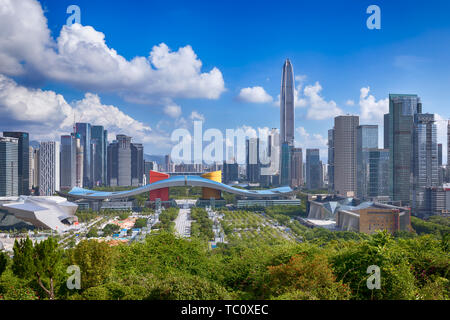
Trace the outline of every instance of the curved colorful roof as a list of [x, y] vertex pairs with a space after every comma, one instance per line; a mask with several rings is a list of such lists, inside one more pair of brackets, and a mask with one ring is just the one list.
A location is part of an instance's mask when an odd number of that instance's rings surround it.
[[289, 186], [282, 187], [264, 190], [248, 190], [235, 188], [219, 182], [192, 175], [186, 175], [184, 176], [175, 176], [140, 187], [130, 190], [113, 192], [97, 191], [75, 187], [67, 194], [74, 198], [98, 200], [124, 198], [134, 196], [143, 193], [163, 188], [182, 186], [194, 186], [210, 188], [242, 196], [253, 198], [271, 198], [289, 194], [293, 191]]

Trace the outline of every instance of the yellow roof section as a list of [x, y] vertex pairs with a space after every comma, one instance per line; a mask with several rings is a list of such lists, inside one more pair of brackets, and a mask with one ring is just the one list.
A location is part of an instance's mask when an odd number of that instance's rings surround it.
[[222, 181], [222, 171], [219, 170], [219, 171], [208, 172], [201, 175], [201, 177], [214, 181], [221, 183]]

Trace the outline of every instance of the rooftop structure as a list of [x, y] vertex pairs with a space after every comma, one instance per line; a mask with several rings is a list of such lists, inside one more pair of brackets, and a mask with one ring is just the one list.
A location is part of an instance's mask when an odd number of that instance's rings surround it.
[[75, 213], [78, 207], [76, 204], [67, 201], [65, 198], [56, 196], [21, 196], [9, 202], [4, 202], [0, 207], [2, 209], [13, 215], [17, 218], [34, 225], [36, 228], [51, 229], [58, 232], [63, 232], [68, 230], [73, 222], [77, 220]]

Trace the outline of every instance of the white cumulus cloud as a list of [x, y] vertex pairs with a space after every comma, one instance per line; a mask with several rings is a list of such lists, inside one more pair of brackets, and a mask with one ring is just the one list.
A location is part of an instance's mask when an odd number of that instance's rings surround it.
[[147, 57], [138, 56], [129, 61], [107, 45], [105, 34], [89, 26], [74, 24], [70, 26], [63, 26], [56, 40], [51, 37], [41, 5], [35, 0], [0, 0], [0, 73], [10, 76], [20, 76], [33, 79], [38, 78], [62, 82], [83, 90], [118, 93], [126, 99], [137, 102], [165, 105], [168, 99], [183, 98], [196, 98], [217, 99], [226, 89], [221, 71], [215, 67], [206, 72], [202, 72], [202, 63], [191, 46], [187, 45], [173, 52], [164, 42], [154, 46]]
[[239, 95], [238, 94], [238, 99], [245, 102], [256, 103], [267, 103], [272, 102], [273, 98], [265, 91], [263, 87], [259, 86], [254, 86], [256, 87], [250, 87], [241, 89]]

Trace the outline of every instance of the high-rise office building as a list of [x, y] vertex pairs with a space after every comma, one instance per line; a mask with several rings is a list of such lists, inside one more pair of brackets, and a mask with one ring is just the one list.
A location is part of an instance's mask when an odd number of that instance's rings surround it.
[[228, 184], [239, 180], [239, 167], [238, 163], [234, 162], [235, 163], [228, 163], [224, 161], [223, 166], [223, 183]]
[[38, 194], [39, 182], [39, 148], [34, 149], [33, 147], [32, 156], [32, 166], [33, 170], [32, 183], [32, 189], [34, 189], [34, 194]]
[[174, 171], [173, 168], [173, 163], [171, 159], [171, 156], [169, 155], [165, 155], [164, 164], [164, 168], [166, 172], [170, 172]]
[[390, 152], [389, 161], [389, 183], [391, 200], [400, 201], [402, 205], [409, 205], [410, 201], [412, 184], [412, 164], [413, 156], [412, 145], [414, 121], [414, 115], [422, 112], [422, 105], [418, 96], [409, 94], [389, 94], [389, 126], [385, 127], [389, 135], [389, 148]]
[[286, 58], [282, 71], [281, 89], [280, 98], [280, 145], [286, 142], [291, 146], [295, 145], [294, 144], [294, 79], [293, 68], [291, 62]]
[[280, 183], [282, 186], [286, 186], [290, 185], [291, 181], [291, 162], [292, 148], [294, 147], [287, 142], [283, 142], [281, 146], [281, 168], [280, 179]]
[[291, 170], [290, 174], [291, 178], [291, 184], [290, 182], [291, 187], [299, 187], [303, 186], [303, 155], [302, 148], [292, 148], [291, 161]]
[[334, 129], [329, 129], [331, 130], [328, 130], [328, 178], [328, 190], [331, 194], [335, 190], [334, 183]]
[[62, 135], [61, 138], [61, 162], [60, 175], [61, 177], [60, 186], [62, 190], [67, 189], [69, 190], [76, 186], [76, 140], [74, 135]]
[[384, 115], [384, 149], [389, 149], [389, 113], [385, 114]]
[[246, 161], [247, 181], [251, 183], [260, 183], [260, 161], [259, 154], [260, 142], [259, 138], [251, 138], [246, 140]]
[[32, 190], [33, 188], [33, 180], [35, 168], [33, 159], [34, 157], [33, 152], [34, 154], [34, 150], [32, 146], [29, 146], [29, 190]]
[[80, 135], [76, 133], [74, 135], [76, 150], [76, 167], [75, 186], [78, 187], [82, 187], [83, 185], [83, 177], [84, 169], [83, 171], [84, 159], [84, 149], [81, 143]]
[[92, 153], [91, 130], [91, 125], [88, 123], [76, 123], [75, 126], [76, 133], [79, 134], [80, 142], [83, 149], [83, 186], [88, 187], [93, 187], [92, 170]]
[[91, 126], [91, 139], [93, 147], [92, 156], [93, 154], [92, 161], [93, 164], [92, 169], [93, 184], [97, 185], [106, 185], [107, 167], [107, 148], [108, 144], [107, 137], [107, 130], [104, 130], [104, 126]]
[[109, 186], [126, 186], [139, 185], [143, 183], [144, 169], [143, 147], [142, 144], [135, 143], [131, 143], [131, 137], [120, 134], [116, 136], [116, 140], [109, 144], [108, 149], [108, 171], [107, 175], [109, 179]]
[[40, 162], [39, 169], [39, 194], [42, 196], [53, 196], [55, 192], [60, 190], [60, 143], [55, 141], [50, 141], [48, 142], [43, 142], [40, 144], [39, 155]]
[[378, 148], [378, 125], [361, 125], [357, 127], [357, 194], [356, 194], [358, 198], [364, 200], [368, 198], [369, 168], [369, 149], [374, 149]]
[[19, 163], [18, 172], [19, 194], [22, 195], [29, 195], [29, 150], [29, 134], [26, 132], [3, 132], [3, 136], [6, 137], [18, 138], [18, 159]]
[[138, 143], [131, 143], [130, 148], [131, 146], [131, 159], [132, 181], [132, 186], [138, 186], [143, 185], [144, 169], [144, 149], [142, 144]]
[[439, 182], [437, 139], [437, 131], [434, 118], [434, 114], [414, 114], [413, 141], [413, 156], [412, 167], [413, 181], [411, 197], [412, 201], [412, 209], [414, 213], [423, 215], [426, 214], [426, 187], [438, 187]]
[[442, 144], [438, 144], [438, 165], [439, 167], [442, 166], [443, 162], [443, 148], [442, 150], [443, 145]]
[[311, 190], [315, 190], [323, 188], [323, 172], [322, 163], [320, 160], [320, 149], [306, 149], [306, 185], [307, 189]]
[[19, 196], [19, 178], [18, 174], [19, 170], [19, 139], [11, 137], [0, 137], [0, 196]]
[[334, 187], [336, 193], [344, 196], [355, 196], [357, 189], [357, 128], [359, 124], [359, 116], [345, 115], [336, 117], [335, 116], [334, 127]]
[[368, 166], [367, 199], [373, 199], [377, 197], [385, 197], [389, 196], [389, 149], [368, 149]]

